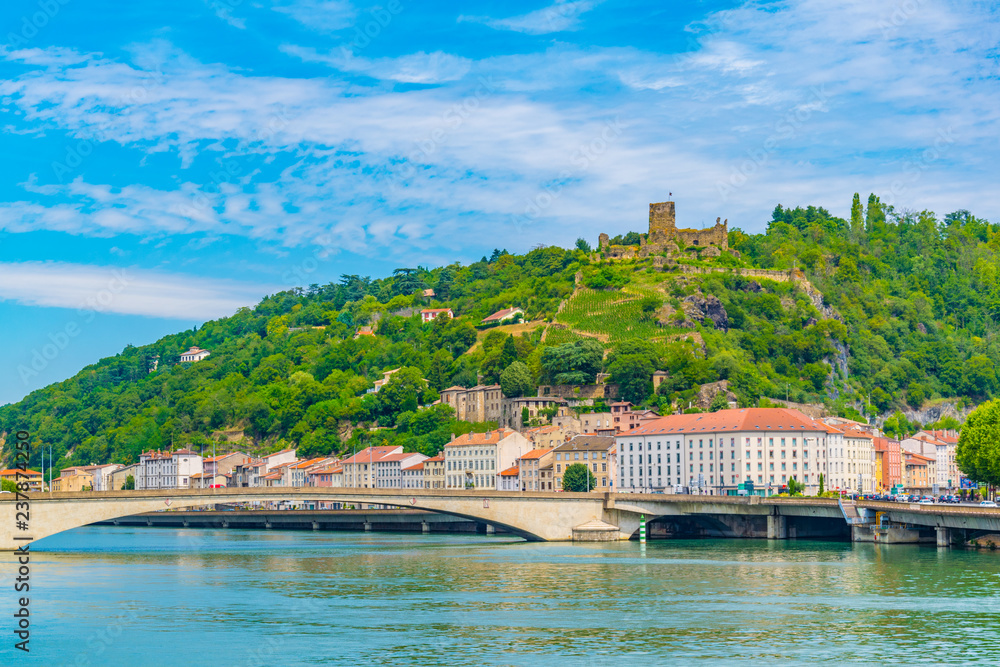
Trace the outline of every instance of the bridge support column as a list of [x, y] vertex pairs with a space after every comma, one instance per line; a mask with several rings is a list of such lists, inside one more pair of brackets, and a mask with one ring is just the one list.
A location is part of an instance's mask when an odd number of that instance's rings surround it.
[[317, 531], [320, 529], [320, 525], [318, 522], [314, 521], [312, 523], [312, 530]]
[[183, 522], [183, 527], [188, 528], [189, 526], [189, 522], [186, 518]]
[[265, 524], [265, 529], [272, 529], [272, 524], [269, 522], [271, 521], [266, 521]]
[[494, 535], [495, 533], [495, 528], [494, 526], [490, 524], [486, 524], [485, 529], [486, 534], [489, 535]]
[[779, 515], [768, 515], [767, 520], [767, 539], [788, 539], [786, 517]]
[[370, 522], [369, 521], [365, 521], [364, 526], [364, 531], [367, 532], [371, 532], [372, 528], [372, 526]]
[[939, 547], [951, 547], [951, 537], [950, 528], [938, 526], [940, 527], [936, 527], [936, 545]]
[[430, 531], [430, 527], [428, 522], [426, 521], [422, 521], [421, 524], [421, 530], [423, 534], [428, 534]]

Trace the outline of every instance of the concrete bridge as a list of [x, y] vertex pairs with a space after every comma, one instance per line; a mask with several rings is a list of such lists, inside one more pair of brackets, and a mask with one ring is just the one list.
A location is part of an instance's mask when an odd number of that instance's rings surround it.
[[[365, 505], [382, 505], [424, 510], [461, 517], [494, 526], [533, 541], [548, 541], [629, 539], [637, 532], [641, 515], [651, 524], [653, 534], [756, 538], [837, 537], [862, 540], [882, 534], [871, 528], [876, 512], [882, 512], [883, 525], [918, 535], [936, 534], [938, 543], [951, 543], [953, 530], [1000, 533], [1000, 510], [987, 508], [866, 502], [856, 504], [870, 519], [850, 527], [836, 500], [811, 498], [777, 498], [643, 494], [418, 490], [299, 487], [218, 489], [43, 493], [28, 494], [27, 519], [14, 494], [0, 494], [0, 550], [8, 550], [83, 525], [148, 512], [234, 502], [318, 501]], [[882, 541], [894, 541], [887, 533]]]

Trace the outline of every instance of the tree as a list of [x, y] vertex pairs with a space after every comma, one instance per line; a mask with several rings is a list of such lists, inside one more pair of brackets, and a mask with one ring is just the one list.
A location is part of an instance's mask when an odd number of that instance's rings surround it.
[[591, 253], [592, 249], [589, 243], [585, 239], [581, 237], [576, 240], [576, 248], [586, 253]]
[[383, 385], [377, 394], [381, 413], [393, 419], [399, 413], [407, 411], [415, 411], [427, 386], [420, 369], [413, 367], [403, 367], [391, 375], [385, 385]]
[[123, 485], [122, 490], [135, 490], [135, 479], [133, 475], [128, 475]]
[[644, 401], [652, 392], [652, 374], [655, 369], [653, 363], [648, 357], [638, 354], [624, 354], [616, 357], [608, 369], [612, 382], [619, 384], [620, 393], [623, 399], [638, 405]]
[[584, 492], [596, 490], [597, 480], [595, 476], [585, 464], [579, 463], [568, 465], [563, 473], [562, 487], [564, 491], [571, 492]]
[[530, 413], [529, 408], [525, 406], [526, 407], [522, 407], [521, 416], [521, 420], [522, 426], [527, 426], [530, 420]]
[[18, 492], [17, 485], [12, 479], [4, 479], [0, 480], [0, 490], [14, 493]]
[[518, 360], [518, 352], [513, 335], [508, 335], [503, 344], [501, 355], [501, 367], [504, 369], [508, 368], [510, 364]]
[[821, 496], [825, 493], [825, 479], [823, 474], [821, 473], [819, 477], [819, 486], [818, 495]]
[[729, 408], [729, 402], [725, 391], [721, 391], [716, 393], [710, 405], [709, 409], [710, 413]]
[[855, 238], [859, 238], [864, 229], [863, 207], [861, 203], [859, 194], [855, 192], [853, 199], [851, 210], [851, 230]]
[[752, 407], [756, 405], [762, 395], [764, 387], [763, 380], [753, 367], [746, 367], [734, 376], [731, 383], [732, 391], [737, 395], [737, 402], [739, 407]]
[[502, 392], [507, 398], [514, 398], [530, 394], [533, 388], [532, 380], [530, 371], [527, 365], [519, 361], [513, 361], [503, 372], [500, 377], [500, 384]]
[[542, 352], [541, 363], [544, 374], [555, 384], [587, 384], [593, 382], [602, 365], [603, 359], [603, 347], [597, 340], [586, 339], [555, 346], [546, 347]]
[[801, 484], [793, 477], [788, 480], [788, 492], [790, 496], [801, 495], [804, 485]]
[[1000, 485], [1000, 400], [992, 400], [981, 405], [970, 413], [960, 434], [957, 446], [956, 461], [959, 469], [972, 480], [991, 485]]
[[642, 298], [639, 303], [642, 314], [642, 319], [647, 320], [652, 320], [655, 316], [656, 311], [662, 306], [662, 300], [660, 297], [653, 295], [649, 295]]

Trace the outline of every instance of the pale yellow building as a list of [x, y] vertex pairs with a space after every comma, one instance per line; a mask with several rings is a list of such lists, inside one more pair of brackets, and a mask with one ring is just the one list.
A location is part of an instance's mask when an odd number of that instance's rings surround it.
[[443, 453], [436, 455], [423, 461], [423, 480], [425, 489], [441, 489], [445, 488], [445, 458]]
[[0, 479], [6, 479], [18, 484], [28, 483], [28, 492], [42, 491], [44, 486], [42, 473], [28, 469], [22, 470], [14, 468], [0, 471]]
[[52, 490], [55, 492], [75, 492], [92, 489], [94, 477], [93, 473], [83, 467], [70, 467], [72, 468], [62, 469], [60, 477], [52, 480]]

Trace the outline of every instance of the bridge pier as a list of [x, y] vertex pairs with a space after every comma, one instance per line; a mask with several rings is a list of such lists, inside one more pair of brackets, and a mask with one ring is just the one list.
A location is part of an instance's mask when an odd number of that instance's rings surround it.
[[495, 533], [495, 528], [494, 526], [490, 524], [486, 524], [485, 527], [485, 531], [487, 535], [494, 535]]
[[939, 526], [936, 529], [936, 543], [937, 547], [951, 547], [951, 529], [947, 527]]
[[787, 524], [786, 517], [779, 515], [767, 515], [767, 539], [787, 539], [788, 537]]
[[312, 525], [312, 530], [317, 531], [320, 529], [320, 525], [317, 521], [313, 521], [311, 525]]
[[430, 526], [428, 522], [426, 521], [422, 521], [421, 524], [421, 533], [426, 534], [430, 533]]
[[364, 524], [364, 531], [367, 532], [371, 532], [372, 528], [372, 524], [368, 521], [366, 520]]

